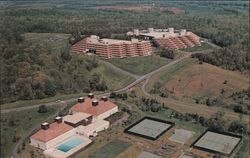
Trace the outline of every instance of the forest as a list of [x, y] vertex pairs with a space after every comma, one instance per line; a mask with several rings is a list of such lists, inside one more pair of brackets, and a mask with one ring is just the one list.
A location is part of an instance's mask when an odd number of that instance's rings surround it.
[[[223, 48], [199, 59], [231, 70], [246, 70], [249, 66], [249, 59], [245, 56], [249, 49], [249, 16], [248, 12], [249, 6], [244, 3], [240, 3], [236, 2], [231, 5], [224, 5], [225, 7], [221, 10], [221, 3], [216, 4], [214, 3], [209, 4], [205, 2], [200, 4], [194, 3], [177, 3], [178, 6], [186, 11], [185, 14], [177, 15], [165, 13], [156, 10], [152, 12], [144, 12], [101, 10], [97, 10], [91, 9], [91, 6], [100, 5], [127, 5], [119, 1], [72, 1], [68, 2], [53, 1], [47, 6], [40, 5], [36, 2], [36, 6], [28, 5], [17, 6], [19, 4], [4, 6], [4, 11], [0, 11], [0, 50], [1, 78], [0, 103], [13, 102], [17, 100], [23, 100], [38, 99], [53, 96], [59, 93], [67, 94], [79, 92], [87, 92], [91, 90], [105, 90], [108, 88], [102, 78], [102, 74], [97, 74], [91, 75], [91, 71], [98, 66], [98, 60], [88, 57], [73, 55], [69, 53], [70, 44], [65, 46], [65, 48], [59, 52], [55, 52], [42, 44], [27, 44], [23, 36], [24, 33], [66, 33], [72, 36], [68, 39], [78, 40], [84, 35], [88, 35], [95, 34], [102, 37], [109, 37], [132, 30], [134, 28], [144, 29], [149, 27], [162, 28], [173, 27], [177, 29], [185, 28], [201, 36], [210, 40]], [[194, 9], [197, 5], [201, 5], [204, 10]], [[135, 3], [134, 1], [128, 1], [128, 4]], [[168, 5], [162, 1], [162, 6]], [[7, 4], [11, 4], [16, 1], [12, 1]], [[149, 4], [153, 1], [147, 1]], [[169, 3], [170, 6], [175, 4]]]

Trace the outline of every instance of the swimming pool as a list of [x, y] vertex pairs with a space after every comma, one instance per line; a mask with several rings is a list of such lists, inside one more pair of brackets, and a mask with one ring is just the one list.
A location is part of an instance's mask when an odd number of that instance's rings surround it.
[[69, 140], [66, 142], [58, 146], [57, 149], [64, 152], [67, 152], [77, 146], [83, 143], [83, 140], [78, 138], [74, 138], [70, 140]]

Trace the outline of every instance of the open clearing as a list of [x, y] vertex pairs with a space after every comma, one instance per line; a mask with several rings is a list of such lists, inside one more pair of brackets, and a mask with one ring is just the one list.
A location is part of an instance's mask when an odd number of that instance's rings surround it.
[[29, 42], [33, 44], [41, 44], [45, 45], [45, 46], [50, 48], [51, 50], [55, 52], [59, 52], [64, 49], [68, 46], [68, 40], [70, 36], [69, 34], [55, 33], [26, 33], [22, 35], [25, 39], [25, 42], [29, 43]]
[[160, 57], [155, 55], [150, 55], [152, 56], [147, 56], [143, 57], [139, 56], [137, 57], [133, 57], [121, 58], [123, 59], [117, 58], [108, 59], [105, 61], [107, 61], [119, 67], [120, 68], [137, 75], [143, 75], [148, 73], [170, 62], [171, 60], [163, 58]]
[[93, 71], [93, 73], [98, 73], [102, 74], [103, 79], [104, 77], [105, 82], [108, 87], [110, 91], [116, 90], [125, 86], [134, 81], [134, 78], [125, 75], [112, 68], [107, 66], [107, 65], [100, 63], [100, 66]]
[[183, 98], [190, 98], [209, 97], [211, 98], [220, 96], [223, 88], [224, 90], [224, 96], [226, 97], [230, 96], [233, 92], [240, 91], [247, 88], [249, 84], [249, 79], [248, 77], [237, 72], [227, 70], [208, 64], [204, 63], [199, 65], [195, 59], [188, 59], [180, 63], [176, 64], [176, 65], [157, 74], [151, 78], [147, 86], [147, 91], [150, 91], [152, 89], [155, 82], [160, 81], [163, 85], [162, 90], [169, 92], [176, 97]]

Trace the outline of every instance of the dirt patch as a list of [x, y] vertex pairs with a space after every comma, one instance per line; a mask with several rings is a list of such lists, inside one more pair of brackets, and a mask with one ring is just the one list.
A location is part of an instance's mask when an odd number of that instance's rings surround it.
[[177, 71], [175, 75], [165, 84], [165, 88], [176, 96], [179, 97], [205, 97], [203, 96], [212, 97], [217, 97], [221, 95], [224, 90], [223, 95], [226, 97], [230, 96], [233, 92], [240, 91], [248, 87], [248, 78], [245, 76], [237, 72], [229, 71], [207, 64], [199, 65], [195, 64], [178, 71]]

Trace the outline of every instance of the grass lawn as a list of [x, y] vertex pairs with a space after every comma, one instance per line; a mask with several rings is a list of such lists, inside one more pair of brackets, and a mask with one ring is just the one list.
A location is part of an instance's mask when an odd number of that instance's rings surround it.
[[210, 45], [206, 43], [202, 43], [202, 45], [201, 46], [197, 46], [183, 49], [183, 51], [192, 52], [200, 51], [212, 49], [214, 48]]
[[171, 60], [159, 57], [160, 56], [153, 55], [152, 56], [138, 57], [133, 57], [121, 58], [123, 59], [117, 58], [107, 59], [105, 60], [119, 67], [120, 68], [137, 75], [143, 75], [148, 73], [170, 62]]
[[8, 103], [0, 105], [1, 107], [1, 109], [9, 109], [21, 107], [30, 106], [36, 104], [45, 104], [50, 102], [54, 102], [58, 100], [63, 100], [67, 99], [76, 98], [87, 94], [82, 93], [81, 94], [77, 94], [61, 95], [57, 95], [53, 97], [41, 99], [27, 100], [22, 100], [11, 103]]
[[1, 114], [1, 144], [5, 144], [1, 147], [2, 154], [1, 152], [1, 157], [10, 157], [11, 152], [15, 144], [13, 141], [14, 137], [20, 138], [26, 133], [33, 128], [38, 125], [56, 112], [59, 107], [60, 106], [50, 106], [52, 107], [47, 107], [49, 112], [45, 113], [39, 113], [37, 112], [37, 108], [29, 110], [27, 110], [19, 112], [13, 112], [5, 114]]
[[51, 49], [51, 51], [55, 52], [59, 52], [64, 49], [68, 46], [68, 39], [70, 36], [69, 34], [57, 33], [26, 33], [22, 35], [25, 39], [25, 42], [35, 44], [42, 44]]
[[175, 73], [176, 73], [176, 71], [180, 70], [185, 67], [186, 67], [190, 64], [195, 63], [195, 62], [196, 61], [187, 59], [179, 63], [167, 68], [156, 74], [152, 77], [151, 78], [147, 84], [145, 88], [149, 93], [150, 91], [153, 87], [154, 83], [158, 81], [164, 83], [170, 80]]
[[89, 158], [114, 158], [119, 154], [127, 149], [131, 144], [132, 143], [122, 141], [118, 139], [116, 139], [112, 141], [99, 149], [91, 155], [90, 154]]
[[246, 135], [248, 136], [244, 136], [242, 141], [243, 141], [241, 145], [237, 154], [238, 154], [238, 157], [243, 158], [249, 158], [250, 152], [249, 148], [250, 144], [250, 135]]
[[100, 66], [93, 71], [93, 73], [99, 73], [103, 76], [109, 91], [116, 90], [125, 86], [134, 81], [134, 78], [130, 77], [131, 76], [126, 76], [123, 74], [112, 68], [111, 68], [104, 64], [100, 63]]

